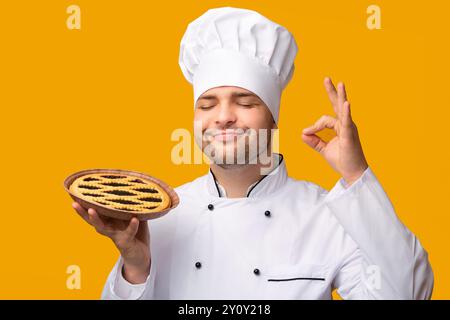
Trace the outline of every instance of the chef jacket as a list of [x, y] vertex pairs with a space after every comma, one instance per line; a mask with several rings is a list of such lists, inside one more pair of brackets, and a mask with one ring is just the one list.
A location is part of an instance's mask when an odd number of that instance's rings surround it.
[[151, 269], [144, 284], [130, 284], [122, 275], [123, 259], [119, 258], [108, 277], [102, 293], [102, 299], [331, 299], [334, 288], [343, 299], [430, 299], [434, 280], [427, 253], [415, 235], [405, 227], [396, 215], [392, 204], [370, 167], [348, 188], [343, 177], [328, 191], [311, 182], [288, 177], [284, 159], [280, 154], [281, 162], [271, 174], [266, 175], [250, 187], [246, 196], [241, 198], [227, 198], [211, 171], [200, 177], [175, 189], [180, 199], [179, 205], [163, 217], [148, 221], [150, 233]]

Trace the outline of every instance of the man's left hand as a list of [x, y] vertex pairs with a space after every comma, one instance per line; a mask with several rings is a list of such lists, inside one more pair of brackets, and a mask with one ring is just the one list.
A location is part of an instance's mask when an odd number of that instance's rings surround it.
[[[343, 177], [348, 187], [361, 176], [368, 167], [368, 164], [365, 158], [360, 141], [357, 128], [351, 117], [350, 104], [347, 99], [344, 83], [339, 82], [336, 89], [330, 78], [326, 77], [324, 81], [324, 85], [334, 109], [336, 116], [324, 115], [313, 125], [303, 130], [302, 135], [302, 140], [315, 150], [319, 152], [332, 167], [336, 171]], [[336, 136], [327, 143], [315, 134], [325, 128], [335, 130]]]

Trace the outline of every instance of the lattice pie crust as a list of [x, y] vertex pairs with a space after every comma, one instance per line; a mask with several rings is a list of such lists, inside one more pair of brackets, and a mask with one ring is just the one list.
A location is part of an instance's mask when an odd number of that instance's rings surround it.
[[71, 184], [70, 189], [72, 193], [81, 198], [110, 208], [134, 212], [158, 212], [170, 207], [171, 201], [169, 196], [162, 187], [151, 181], [143, 178], [124, 174], [97, 173], [95, 174], [89, 174], [79, 177]]

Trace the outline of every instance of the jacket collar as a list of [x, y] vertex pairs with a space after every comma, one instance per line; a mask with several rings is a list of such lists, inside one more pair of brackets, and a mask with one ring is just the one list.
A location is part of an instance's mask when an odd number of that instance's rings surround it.
[[[268, 196], [282, 187], [286, 182], [288, 177], [284, 159], [283, 154], [273, 153], [273, 163], [274, 169], [267, 174], [262, 176], [261, 179], [251, 186], [248, 191], [246, 197], [249, 198], [255, 198]], [[223, 197], [220, 191], [220, 187], [211, 169], [210, 168], [206, 178], [207, 187], [209, 194], [215, 197]]]

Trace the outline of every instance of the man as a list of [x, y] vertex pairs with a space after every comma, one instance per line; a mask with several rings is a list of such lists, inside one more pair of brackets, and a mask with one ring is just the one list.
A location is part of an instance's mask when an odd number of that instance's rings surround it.
[[[302, 140], [320, 153], [342, 177], [329, 192], [312, 183], [288, 177], [283, 156], [272, 152], [270, 129], [277, 128], [281, 92], [292, 78], [297, 47], [294, 38], [286, 29], [251, 10], [226, 7], [210, 10], [190, 24], [181, 42], [179, 62], [184, 75], [194, 88], [194, 121], [201, 124], [201, 136], [196, 137], [197, 143], [212, 161], [209, 173], [175, 189], [180, 197], [180, 205], [164, 217], [141, 223], [135, 218], [127, 222], [100, 217], [91, 207], [87, 212], [75, 202], [74, 209], [100, 233], [111, 238], [120, 252], [120, 257], [107, 279], [102, 295], [103, 299], [331, 299], [334, 288], [345, 299], [430, 299], [433, 286], [433, 275], [426, 252], [418, 240], [398, 219], [391, 203], [365, 159], [355, 124], [352, 119], [344, 85], [340, 83], [335, 87], [328, 77], [324, 83], [336, 116], [323, 116], [312, 126], [303, 130]], [[337, 135], [327, 143], [315, 134], [325, 128], [333, 129]], [[259, 132], [268, 132], [266, 141]], [[250, 146], [256, 142], [257, 152]], [[261, 160], [268, 154], [268, 162]]]

